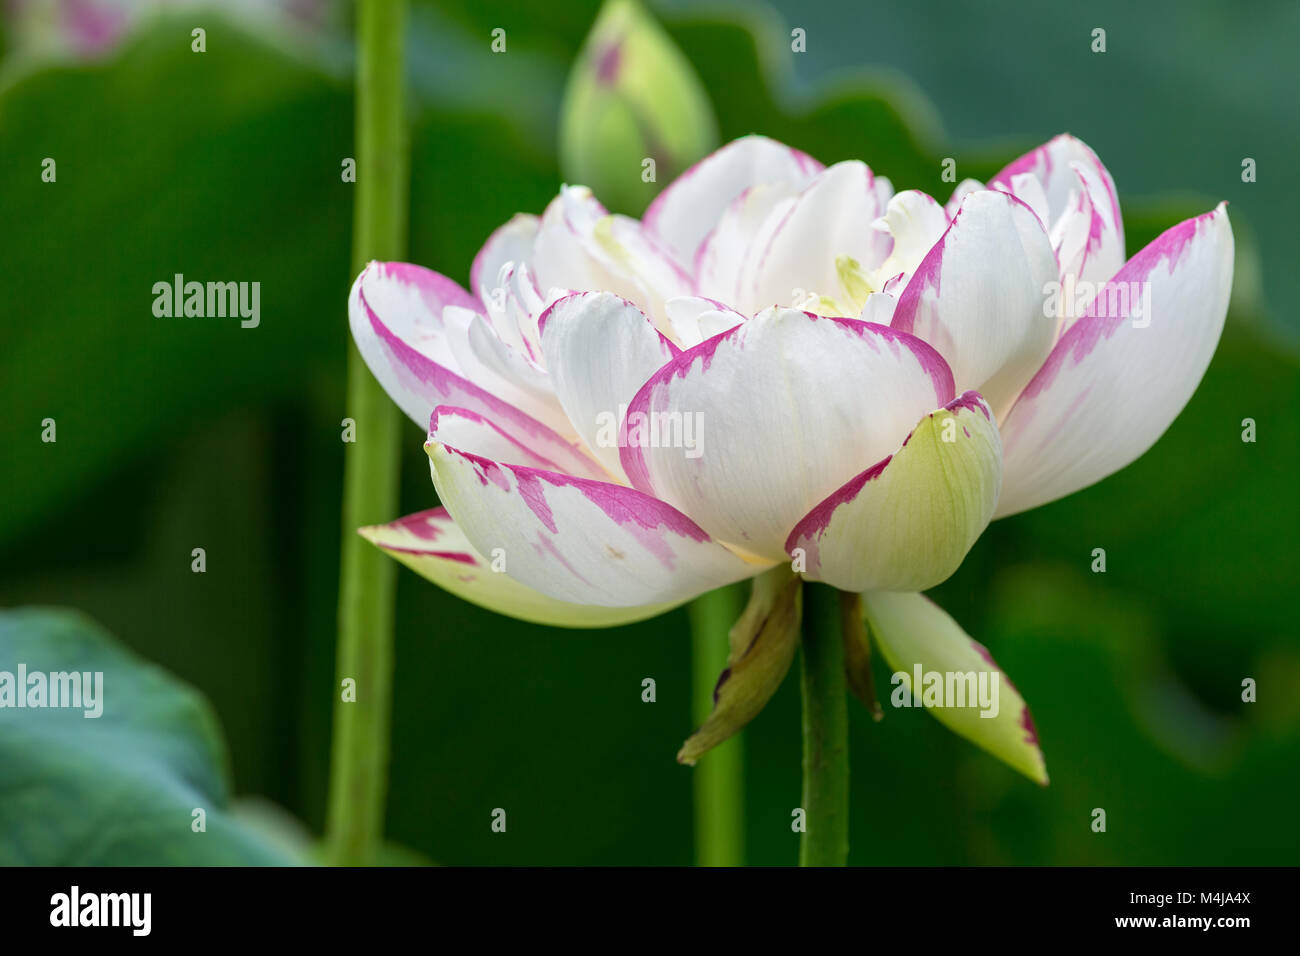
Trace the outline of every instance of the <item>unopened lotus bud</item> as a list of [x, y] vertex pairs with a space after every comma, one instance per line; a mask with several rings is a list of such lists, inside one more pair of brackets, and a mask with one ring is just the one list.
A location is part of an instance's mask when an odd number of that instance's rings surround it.
[[662, 187], [715, 147], [717, 132], [711, 104], [693, 68], [664, 31], [634, 0], [608, 0], [596, 21], [569, 78], [561, 113], [560, 156], [563, 174], [570, 183], [587, 185], [611, 211], [639, 215]]

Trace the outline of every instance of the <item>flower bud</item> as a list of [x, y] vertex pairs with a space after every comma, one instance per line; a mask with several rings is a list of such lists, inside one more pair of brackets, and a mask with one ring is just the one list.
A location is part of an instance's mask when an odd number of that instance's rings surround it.
[[571, 73], [562, 105], [559, 140], [562, 172], [569, 183], [589, 186], [610, 211], [639, 215], [662, 187], [715, 147], [717, 132], [711, 105], [689, 62], [659, 25], [633, 0], [607, 0]]

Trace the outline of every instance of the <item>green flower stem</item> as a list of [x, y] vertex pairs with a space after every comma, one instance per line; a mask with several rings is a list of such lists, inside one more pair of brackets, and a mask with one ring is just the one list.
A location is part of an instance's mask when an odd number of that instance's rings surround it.
[[[744, 779], [742, 734], [737, 734], [703, 757], [693, 769], [696, 863], [700, 866], [741, 866], [744, 861]], [[701, 726], [711, 713], [713, 688], [727, 663], [729, 649], [729, 631], [743, 610], [742, 594], [735, 585], [715, 590], [696, 599], [688, 607], [692, 641], [692, 717], [696, 726]]]
[[[338, 679], [326, 829], [326, 860], [333, 865], [369, 865], [375, 863], [382, 843], [388, 767], [393, 661], [393, 613], [396, 563], [355, 534], [358, 527], [391, 520], [399, 508], [399, 411], [369, 372], [349, 338], [347, 416], [355, 419], [357, 441], [346, 448], [337, 651]], [[364, 0], [359, 4], [356, 109], [357, 174], [354, 213], [353, 276], [371, 259], [402, 259], [405, 250], [409, 168], [404, 102], [404, 46], [405, 0]], [[355, 702], [342, 700], [342, 680], [355, 680]]]
[[848, 799], [849, 785], [847, 707], [842, 625], [841, 593], [824, 584], [806, 582], [803, 595], [802, 688], [803, 712], [803, 781], [802, 800], [806, 829], [800, 841], [800, 866], [844, 866], [848, 856]]

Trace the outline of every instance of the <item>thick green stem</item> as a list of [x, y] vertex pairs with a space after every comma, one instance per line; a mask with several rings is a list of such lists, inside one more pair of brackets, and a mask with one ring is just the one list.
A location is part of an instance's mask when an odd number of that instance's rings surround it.
[[[744, 861], [744, 778], [742, 734], [738, 734], [708, 753], [692, 771], [694, 792], [696, 863], [700, 866], [741, 866]], [[735, 586], [715, 590], [698, 598], [688, 607], [692, 640], [692, 716], [696, 726], [702, 725], [712, 711], [714, 686], [727, 663], [729, 647], [728, 634], [743, 610], [742, 594]]]
[[800, 866], [843, 866], [848, 856], [848, 804], [849, 782], [847, 708], [840, 592], [826, 585], [806, 582], [803, 596], [802, 687], [803, 709], [803, 785], [802, 798], [806, 828], [800, 843]]
[[[346, 444], [337, 654], [338, 680], [326, 829], [326, 858], [334, 865], [369, 865], [375, 863], [382, 842], [388, 771], [393, 651], [393, 611], [396, 563], [355, 534], [359, 526], [391, 520], [398, 510], [400, 413], [367, 369], [354, 344], [349, 341], [346, 417], [354, 418], [356, 442]], [[404, 257], [407, 221], [408, 143], [404, 105], [404, 48], [405, 0], [364, 0], [359, 4], [356, 109], [356, 171], [353, 248], [353, 276], [371, 259], [392, 260]], [[355, 700], [349, 701], [343, 683], [353, 681]]]

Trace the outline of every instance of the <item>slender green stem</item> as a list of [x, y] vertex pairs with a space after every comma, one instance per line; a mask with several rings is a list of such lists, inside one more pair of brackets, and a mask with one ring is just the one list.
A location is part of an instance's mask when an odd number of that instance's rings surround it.
[[800, 866], [843, 866], [848, 854], [848, 804], [849, 782], [847, 708], [840, 594], [836, 589], [817, 583], [806, 583], [803, 595], [802, 687], [803, 707], [803, 785], [802, 798], [806, 829], [800, 843]]
[[[742, 734], [738, 733], [703, 757], [693, 769], [696, 863], [700, 866], [741, 866], [744, 861], [744, 778]], [[743, 596], [735, 585], [703, 594], [688, 606], [692, 640], [692, 716], [696, 726], [702, 725], [711, 713], [713, 688], [727, 663], [729, 645], [728, 633], [743, 610]]]
[[[354, 344], [349, 343], [346, 415], [356, 422], [356, 442], [346, 444], [338, 627], [336, 704], [326, 829], [326, 858], [334, 865], [373, 865], [383, 838], [383, 820], [387, 789], [393, 660], [393, 610], [396, 563], [355, 534], [359, 526], [391, 520], [398, 510], [399, 412], [367, 369]], [[400, 259], [404, 254], [407, 222], [408, 144], [404, 105], [404, 44], [405, 0], [364, 0], [359, 4], [356, 115], [356, 172], [352, 274], [356, 275], [370, 259]], [[355, 701], [347, 701], [342, 682], [354, 680]]]

